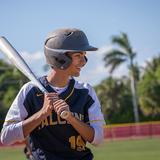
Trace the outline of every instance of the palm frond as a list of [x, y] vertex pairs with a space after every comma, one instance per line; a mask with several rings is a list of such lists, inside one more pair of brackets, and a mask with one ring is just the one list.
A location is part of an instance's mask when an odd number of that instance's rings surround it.
[[103, 59], [105, 61], [108, 59], [112, 58], [121, 57], [127, 57], [125, 53], [119, 50], [115, 49], [112, 50], [107, 52], [106, 53]]
[[132, 60], [136, 57], [136, 53], [133, 52], [130, 56], [130, 57]]
[[132, 53], [132, 48], [129, 41], [127, 34], [123, 32], [122, 31], [120, 36], [112, 36], [112, 43], [117, 45], [122, 48], [126, 51], [126, 54], [132, 54], [133, 52]]
[[106, 67], [110, 66], [109, 72], [112, 73], [118, 66], [119, 68], [119, 64], [120, 65], [127, 60], [124, 58], [115, 58], [111, 59], [113, 58], [109, 59], [106, 61], [105, 60], [105, 65]]

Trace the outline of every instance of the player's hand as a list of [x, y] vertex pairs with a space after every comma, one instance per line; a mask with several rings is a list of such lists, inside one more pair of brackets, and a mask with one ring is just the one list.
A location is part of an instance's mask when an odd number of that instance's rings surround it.
[[64, 100], [60, 99], [57, 100], [53, 102], [54, 111], [59, 115], [62, 115], [60, 114], [64, 111], [68, 111], [66, 112], [70, 113], [69, 106]]
[[54, 110], [53, 103], [57, 101], [59, 98], [57, 93], [48, 93], [44, 95], [44, 103], [42, 109], [41, 108], [42, 113], [46, 114], [47, 116], [51, 114], [50, 113]]

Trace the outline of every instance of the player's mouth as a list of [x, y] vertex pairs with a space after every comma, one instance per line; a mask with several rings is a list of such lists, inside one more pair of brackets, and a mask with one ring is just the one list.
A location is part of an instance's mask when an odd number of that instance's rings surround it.
[[77, 67], [75, 68], [79, 71], [81, 71], [81, 68], [83, 67]]

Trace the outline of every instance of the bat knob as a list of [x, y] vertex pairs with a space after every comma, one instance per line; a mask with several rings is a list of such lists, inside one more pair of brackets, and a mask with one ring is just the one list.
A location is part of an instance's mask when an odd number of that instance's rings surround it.
[[66, 119], [69, 115], [70, 114], [69, 111], [62, 111], [60, 115], [62, 117], [60, 118]]

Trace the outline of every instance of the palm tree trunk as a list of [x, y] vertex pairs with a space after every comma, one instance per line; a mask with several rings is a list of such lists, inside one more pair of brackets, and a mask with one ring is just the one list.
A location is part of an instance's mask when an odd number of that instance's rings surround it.
[[135, 79], [133, 74], [132, 72], [130, 77], [131, 81], [131, 84], [130, 82], [131, 86], [132, 99], [133, 105], [133, 109], [135, 122], [139, 122], [139, 115], [138, 110], [137, 95], [136, 84]]

